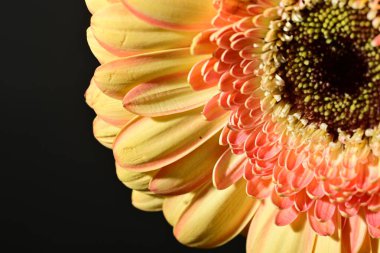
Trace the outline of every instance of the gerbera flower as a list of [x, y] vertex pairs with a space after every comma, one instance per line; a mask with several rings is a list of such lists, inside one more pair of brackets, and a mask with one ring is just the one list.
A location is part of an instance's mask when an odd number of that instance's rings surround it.
[[102, 65], [97, 69], [86, 95], [87, 103], [98, 113], [94, 123], [95, 138], [114, 151], [118, 178], [133, 190], [132, 201], [137, 208], [148, 211], [162, 210], [167, 220], [174, 228], [174, 234], [181, 243], [194, 247], [215, 247], [227, 242], [238, 234], [247, 234], [247, 252], [379, 252], [378, 239], [380, 235], [380, 22], [380, 4], [378, 0], [154, 0], [86, 0], [93, 15], [88, 33], [90, 47]]

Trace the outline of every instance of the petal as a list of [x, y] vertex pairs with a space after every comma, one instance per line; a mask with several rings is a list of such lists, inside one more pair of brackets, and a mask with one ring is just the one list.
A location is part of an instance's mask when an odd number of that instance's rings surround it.
[[[219, 117], [225, 114], [227, 111], [222, 108], [219, 104], [218, 102], [219, 100], [219, 94], [214, 96], [207, 102], [207, 103], [204, 107], [202, 114], [203, 114], [208, 121], [210, 121], [214, 120]], [[214, 90], [215, 88], [216, 90], [216, 86], [212, 87], [214, 88], [210, 88], [205, 90], [201, 90], [196, 93], [206, 91], [210, 89]]]
[[380, 46], [380, 34], [378, 35], [372, 40], [371, 44], [373, 47], [377, 47]]
[[[375, 238], [372, 238], [370, 239], [371, 243], [371, 248], [373, 253], [380, 253], [380, 250], [379, 239]], [[360, 253], [362, 253], [361, 251]]]
[[366, 214], [366, 220], [368, 224], [372, 226], [377, 228], [380, 227], [380, 210], [379, 212], [375, 212], [367, 211]]
[[279, 210], [276, 216], [275, 223], [275, 224], [279, 226], [283, 226], [291, 224], [298, 216], [299, 214], [297, 210], [293, 207], [289, 207], [291, 208]]
[[218, 29], [210, 29], [200, 33], [194, 37], [191, 46], [191, 54], [210, 54], [214, 52], [217, 48], [217, 44], [210, 42], [210, 36]]
[[89, 27], [89, 29], [87, 29], [87, 41], [92, 52], [101, 64], [104, 64], [111, 61], [118, 59], [118, 56], [115, 55], [111, 53], [99, 44], [99, 43], [94, 36], [92, 31]]
[[163, 203], [163, 208], [162, 206], [164, 216], [171, 226], [172, 224], [173, 228], [177, 223], [180, 217], [189, 205], [194, 196], [194, 192], [193, 192], [185, 194], [173, 196], [171, 197], [166, 197]]
[[314, 231], [323, 236], [328, 236], [333, 235], [336, 231], [336, 223], [334, 220], [334, 219], [326, 221], [327, 222], [322, 222], [315, 217], [313, 210], [313, 208], [310, 208], [308, 211], [308, 217], [310, 224]]
[[203, 30], [211, 26], [211, 20], [215, 15], [216, 13], [211, 0], [143, 0], [145, 1], [137, 0], [123, 0], [123, 2], [128, 9], [139, 18], [151, 24], [164, 28], [180, 30]]
[[204, 77], [202, 73], [202, 69], [205, 64], [210, 61], [209, 59], [205, 59], [201, 61], [200, 61], [193, 65], [188, 75], [188, 81], [193, 89], [197, 91], [204, 89], [207, 89], [211, 87], [216, 86], [216, 84], [212, 82], [211, 83], [207, 83], [204, 81]]
[[371, 252], [370, 248], [370, 238], [367, 231], [367, 226], [365, 221], [360, 215], [356, 215], [346, 219], [346, 222], [342, 230], [342, 242], [343, 252], [351, 253], [362, 252], [362, 253], [367, 252]]
[[342, 241], [340, 240], [335, 236], [336, 237], [328, 236], [316, 236], [316, 239], [313, 253], [332, 253], [341, 252], [342, 245]]
[[372, 226], [370, 225], [368, 225], [368, 231], [371, 237], [376, 239], [380, 238], [380, 229]]
[[163, 198], [158, 196], [144, 193], [139, 191], [133, 190], [132, 193], [132, 205], [141, 210], [150, 212], [153, 211], [160, 211], [162, 210]]
[[116, 173], [119, 180], [125, 185], [129, 188], [139, 191], [149, 191], [149, 184], [153, 177], [157, 172], [158, 171], [141, 172], [131, 171], [121, 167], [116, 163]]
[[312, 251], [315, 238], [315, 234], [309, 226], [304, 215], [299, 217], [291, 226], [279, 226], [275, 225], [275, 220], [278, 209], [273, 204], [268, 201], [266, 201], [259, 209], [252, 220], [247, 238], [247, 253], [269, 253], [276, 252], [307, 253]]
[[123, 101], [125, 108], [136, 114], [144, 116], [162, 116], [182, 112], [196, 108], [206, 103], [210, 97], [217, 93], [217, 89], [215, 88], [205, 90], [198, 92], [193, 91], [187, 81], [187, 74], [177, 74], [175, 75], [167, 76], [139, 85], [128, 92]]
[[111, 149], [115, 139], [116, 139], [117, 134], [120, 132], [121, 128], [112, 125], [104, 121], [98, 117], [96, 117], [93, 122], [93, 130], [95, 138], [103, 145], [106, 147]]
[[90, 85], [85, 94], [86, 101], [88, 105], [92, 108], [101, 119], [107, 122], [116, 126], [122, 126], [136, 116], [128, 111], [122, 106], [122, 101], [110, 97], [106, 95], [98, 88], [93, 80], [92, 80]]
[[136, 52], [150, 51], [188, 47], [191, 45], [192, 39], [196, 34], [195, 32], [175, 31], [160, 28], [147, 23], [138, 18], [125, 8], [120, 2], [109, 6], [95, 13], [91, 20], [91, 27], [96, 39], [107, 45], [107, 48], [120, 56], [129, 52], [138, 51]]
[[137, 170], [146, 171], [157, 169], [172, 163], [188, 154], [201, 145], [220, 130], [226, 122], [227, 118], [223, 118], [210, 122], [204, 120], [199, 109], [184, 113], [156, 118], [138, 118], [133, 120], [124, 127], [114, 143], [114, 155], [117, 162], [123, 167]]
[[218, 135], [216, 134], [215, 136], [186, 156], [172, 164], [160, 169], [158, 173], [154, 177], [150, 184], [149, 189], [156, 194], [182, 194], [193, 190], [211, 179], [212, 171], [214, 165], [221, 155], [222, 155], [226, 148], [219, 145], [218, 140]]
[[182, 215], [174, 228], [174, 234], [179, 241], [184, 244], [193, 247], [214, 247], [222, 244], [230, 240], [241, 232], [248, 223], [256, 211], [259, 202], [245, 195], [245, 182], [242, 180], [235, 185], [225, 190], [217, 190], [210, 186], [205, 190], [195, 195], [189, 206]]
[[316, 200], [315, 204], [315, 208], [314, 210], [315, 214], [315, 218], [322, 222], [325, 222], [331, 219], [332, 219], [336, 209], [336, 205], [329, 202], [329, 199], [326, 197], [323, 198], [319, 200]]
[[213, 172], [213, 184], [217, 189], [222, 190], [227, 188], [238, 181], [243, 175], [245, 162], [247, 161], [245, 155], [237, 155], [233, 154], [231, 150], [227, 149], [217, 162], [215, 165]]
[[249, 195], [259, 199], [264, 199], [270, 196], [272, 192], [273, 186], [273, 185], [271, 180], [266, 180], [261, 177], [257, 176], [255, 176], [247, 182], [246, 192]]
[[94, 13], [115, 2], [117, 2], [120, 0], [85, 0], [86, 4], [88, 8], [91, 13]]
[[106, 94], [115, 98], [122, 99], [128, 91], [137, 85], [164, 76], [189, 70], [193, 64], [200, 60], [199, 56], [191, 56], [189, 53], [189, 49], [185, 48], [186, 49], [170, 50], [133, 56], [111, 62], [98, 67], [94, 75], [94, 79], [99, 88]]

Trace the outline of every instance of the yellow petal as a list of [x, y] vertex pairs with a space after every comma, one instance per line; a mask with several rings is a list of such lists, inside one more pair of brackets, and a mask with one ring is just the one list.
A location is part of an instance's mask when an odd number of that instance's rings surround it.
[[165, 28], [184, 30], [202, 30], [211, 27], [211, 19], [215, 16], [216, 12], [213, 6], [213, 0], [143, 0], [145, 1], [137, 0], [122, 0], [128, 9], [141, 19], [154, 25]]
[[96, 85], [94, 81], [91, 81], [91, 83], [85, 94], [87, 104], [95, 111], [97, 115], [105, 121], [111, 124], [118, 126], [122, 126], [136, 116], [125, 109], [122, 104], [122, 101], [110, 97], [104, 94]]
[[[380, 253], [380, 250], [379, 239], [374, 238], [370, 238], [371, 244], [371, 250], [373, 250], [369, 252], [373, 253]], [[361, 252], [359, 253], [363, 253], [365, 252]]]
[[192, 38], [197, 34], [194, 32], [176, 31], [159, 28], [143, 21], [132, 14], [120, 2], [106, 7], [95, 13], [91, 20], [91, 27], [95, 37], [100, 41], [108, 46], [112, 52], [121, 50], [126, 52], [131, 51], [154, 51], [166, 49], [171, 49], [187, 47], [191, 46]]
[[87, 41], [91, 50], [94, 55], [98, 60], [101, 64], [104, 64], [111, 61], [118, 59], [119, 57], [111, 53], [104, 48], [99, 43], [95, 38], [91, 29], [87, 29]]
[[157, 194], [182, 194], [193, 190], [200, 186], [211, 179], [212, 172], [214, 165], [226, 148], [219, 145], [218, 141], [219, 139], [218, 133], [216, 135], [191, 153], [174, 163], [160, 169], [158, 173], [153, 178], [150, 184], [149, 189]]
[[174, 227], [177, 223], [180, 217], [189, 205], [194, 196], [194, 192], [191, 192], [186, 194], [169, 197], [166, 197], [163, 203], [163, 207], [162, 208], [164, 216], [169, 223], [170, 225]]
[[296, 220], [292, 225], [280, 226], [275, 225], [275, 218], [278, 211], [278, 208], [274, 206], [271, 202], [267, 201], [262, 204], [252, 220], [249, 230], [247, 240], [247, 253], [270, 253], [274, 252], [299, 253], [311, 253], [313, 248], [315, 237], [315, 233], [308, 224], [308, 223], [304, 214]]
[[118, 0], [85, 0], [86, 4], [88, 8], [91, 13], [95, 13], [96, 12], [113, 3], [118, 2], [120, 1]]
[[317, 236], [315, 244], [313, 253], [332, 253], [341, 252], [342, 245], [341, 244], [341, 240], [338, 239], [340, 238], [334, 237], [336, 238], [329, 236]]
[[218, 92], [216, 87], [196, 92], [193, 90], [187, 82], [187, 73], [168, 76], [142, 84], [129, 91], [123, 101], [125, 108], [136, 114], [144, 116], [162, 116], [185, 111], [193, 109], [203, 105], [214, 95]]
[[155, 118], [138, 118], [133, 120], [124, 127], [114, 143], [114, 156], [119, 165], [125, 168], [146, 171], [157, 169], [172, 163], [188, 154], [201, 145], [219, 131], [224, 125], [227, 119], [226, 116], [211, 122], [205, 121], [200, 113], [201, 109], [197, 109], [183, 113]]
[[245, 181], [241, 180], [236, 184], [225, 190], [217, 190], [211, 186], [207, 189], [195, 195], [189, 206], [180, 217], [174, 228], [174, 234], [179, 241], [184, 244], [193, 247], [202, 247], [206, 248], [221, 245], [232, 239], [241, 232], [251, 219], [257, 208], [259, 202], [247, 196], [245, 192]]
[[98, 117], [96, 117], [93, 122], [93, 129], [95, 138], [103, 145], [106, 147], [111, 149], [118, 133], [120, 132], [121, 128], [112, 125], [104, 121]]
[[160, 211], [162, 210], [163, 198], [155, 195], [149, 194], [144, 193], [139, 191], [133, 190], [132, 193], [132, 204], [137, 208], [144, 211]]
[[101, 90], [108, 95], [117, 98], [122, 99], [126, 93], [137, 85], [161, 77], [176, 73], [188, 71], [192, 65], [199, 61], [201, 56], [190, 56], [188, 47], [184, 49], [170, 50], [133, 56], [114, 61], [100, 66], [96, 71], [94, 77], [96, 83]]
[[153, 177], [156, 173], [156, 171], [145, 172], [141, 172], [131, 171], [121, 167], [116, 163], [116, 171], [118, 179], [125, 185], [129, 188], [139, 191], [148, 191], [150, 181], [151, 181]]

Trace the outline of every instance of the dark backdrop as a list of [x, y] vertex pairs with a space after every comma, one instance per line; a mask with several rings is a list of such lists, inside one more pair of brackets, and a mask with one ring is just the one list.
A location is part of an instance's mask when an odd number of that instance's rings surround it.
[[[130, 203], [130, 190], [123, 186], [116, 178], [111, 151], [98, 144], [93, 137], [91, 127], [94, 114], [85, 104], [83, 95], [93, 72], [98, 64], [88, 48], [85, 37], [85, 31], [89, 23], [90, 17], [83, 0], [69, 0], [63, 1], [41, 0], [39, 1], [2, 1], [0, 21], [1, 27], [0, 49], [1, 153], [2, 165], [0, 171], [0, 252], [10, 252], [22, 249], [31, 252], [71, 252], [79, 249], [106, 252], [148, 252], [159, 249], [163, 252], [205, 252], [201, 250], [187, 248], [179, 244], [172, 235], [172, 230], [160, 213], [148, 213], [135, 209]], [[225, 246], [208, 252], [244, 252], [244, 238], [237, 238]]]

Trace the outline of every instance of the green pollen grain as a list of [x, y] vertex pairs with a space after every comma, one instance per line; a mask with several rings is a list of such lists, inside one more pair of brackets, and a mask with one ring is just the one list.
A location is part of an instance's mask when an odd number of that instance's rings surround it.
[[346, 5], [341, 7], [335, 6], [326, 1], [302, 11], [303, 21], [299, 22], [292, 22], [292, 30], [287, 34], [293, 37], [291, 41], [285, 42], [279, 47], [279, 51], [287, 60], [279, 69], [279, 74], [286, 82], [284, 98], [292, 104], [294, 108], [303, 113], [303, 117], [318, 124], [327, 123], [329, 132], [336, 134], [339, 128], [348, 132], [352, 132], [358, 128], [369, 128], [378, 125], [380, 121], [380, 48], [371, 46], [371, 41], [378, 33], [367, 18], [368, 8], [356, 10]]

